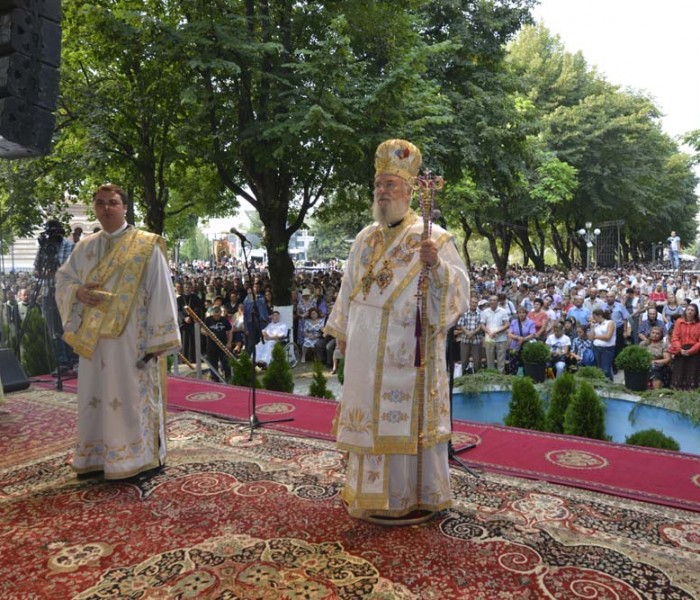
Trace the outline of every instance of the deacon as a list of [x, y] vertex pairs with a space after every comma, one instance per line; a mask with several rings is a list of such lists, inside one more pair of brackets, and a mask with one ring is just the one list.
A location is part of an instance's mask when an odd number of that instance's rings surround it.
[[[337, 338], [340, 351], [345, 355], [345, 375], [342, 398], [334, 424], [338, 447], [348, 453], [346, 480], [342, 495], [351, 516], [385, 524], [405, 524], [421, 522], [451, 505], [448, 446], [451, 434], [450, 411], [445, 351], [447, 333], [468, 306], [470, 280], [451, 236], [438, 226], [428, 224], [409, 207], [421, 160], [420, 150], [408, 141], [394, 139], [382, 143], [376, 151], [373, 214], [376, 222], [362, 230], [352, 243], [339, 294], [324, 332]], [[417, 294], [420, 277], [426, 278], [427, 313], [419, 315], [422, 325], [417, 328]], [[423, 338], [422, 367], [416, 367], [416, 337]]]
[[79, 475], [104, 473], [104, 479], [126, 479], [148, 471], [155, 472], [163, 465], [166, 457], [165, 416], [165, 355], [176, 352], [180, 347], [176, 300], [168, 266], [164, 241], [160, 236], [135, 229], [126, 223], [127, 197], [123, 189], [112, 184], [100, 186], [93, 198], [94, 209], [102, 231], [79, 240], [67, 262], [56, 273], [56, 297], [64, 327], [64, 338], [79, 356], [78, 413], [78, 439], [71, 467]]

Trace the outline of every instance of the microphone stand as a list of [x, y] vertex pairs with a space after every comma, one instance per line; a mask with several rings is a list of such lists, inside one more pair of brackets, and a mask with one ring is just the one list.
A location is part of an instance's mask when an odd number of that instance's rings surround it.
[[[447, 354], [447, 361], [450, 404], [450, 419], [451, 431], [454, 432], [453, 404], [454, 374], [454, 368], [453, 343], [451, 339], [454, 336], [453, 329], [448, 332], [447, 346], [446, 350]], [[476, 448], [476, 443], [469, 444], [457, 450], [453, 445], [451, 438], [448, 443], [448, 458], [461, 466], [466, 472], [474, 477], [479, 477], [479, 474], [467, 465], [457, 454]]]
[[[293, 421], [293, 418], [284, 418], [265, 421], [261, 423], [256, 414], [256, 391], [257, 387], [256, 364], [256, 348], [258, 339], [262, 339], [262, 334], [260, 324], [260, 315], [258, 305], [258, 299], [255, 295], [255, 291], [253, 288], [252, 325], [252, 329], [251, 333], [253, 337], [252, 345], [251, 364], [250, 412], [249, 421], [250, 430], [249, 441], [253, 439], [254, 430], [267, 424]], [[243, 255], [249, 282], [252, 287], [253, 280], [251, 262], [246, 251], [246, 243], [249, 243], [242, 234], [234, 231], [240, 238]]]

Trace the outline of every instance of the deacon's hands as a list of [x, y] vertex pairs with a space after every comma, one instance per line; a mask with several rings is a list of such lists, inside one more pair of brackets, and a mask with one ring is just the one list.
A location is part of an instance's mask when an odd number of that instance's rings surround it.
[[95, 283], [89, 283], [78, 287], [76, 293], [76, 297], [79, 301], [88, 306], [93, 307], [99, 304], [102, 299], [98, 296], [92, 293], [91, 290], [99, 288], [99, 284]]
[[438, 248], [436, 243], [431, 239], [426, 239], [421, 242], [420, 250], [419, 252], [420, 260], [428, 266], [432, 268], [439, 264]]

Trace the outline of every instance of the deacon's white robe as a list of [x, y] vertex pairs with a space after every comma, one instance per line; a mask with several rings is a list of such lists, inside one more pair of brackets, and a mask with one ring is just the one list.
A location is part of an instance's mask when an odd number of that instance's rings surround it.
[[342, 397], [334, 424], [338, 447], [349, 453], [343, 498], [351, 515], [362, 518], [370, 515], [400, 517], [416, 509], [440, 510], [451, 505], [448, 458], [448, 444], [451, 434], [449, 388], [446, 370], [445, 347], [447, 331], [468, 307], [469, 281], [465, 266], [455, 247], [452, 235], [433, 225], [432, 238], [439, 247], [439, 264], [428, 271], [426, 327], [421, 332], [425, 342], [423, 370], [415, 367], [417, 299], [418, 282], [423, 264], [418, 258], [423, 224], [414, 212], [409, 212], [401, 224], [392, 228], [374, 224], [361, 231], [353, 243], [345, 270], [339, 295], [325, 329], [327, 333], [347, 342]]
[[[165, 416], [165, 354], [175, 352], [180, 346], [176, 299], [167, 262], [157, 242], [148, 257], [121, 335], [115, 338], [99, 337], [91, 358], [80, 357], [78, 392], [78, 439], [72, 465], [77, 474], [103, 470], [106, 479], [127, 478], [164, 463], [166, 455]], [[109, 234], [104, 231], [82, 238], [56, 276], [56, 297], [65, 332], [76, 332], [86, 307], [76, 299], [76, 289], [88, 281], [101, 259], [108, 262], [128, 250], [119, 243], [126, 231], [122, 230], [113, 236], [113, 249], [107, 252]], [[114, 292], [119, 275], [118, 269], [107, 281], [102, 282], [101, 289]], [[142, 370], [136, 367], [137, 359], [154, 352], [163, 352], [162, 357], [150, 359]]]

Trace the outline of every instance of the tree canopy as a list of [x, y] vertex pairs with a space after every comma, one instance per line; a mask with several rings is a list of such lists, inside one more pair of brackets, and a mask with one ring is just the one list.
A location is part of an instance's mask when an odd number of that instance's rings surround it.
[[318, 233], [317, 255], [344, 254], [349, 240], [369, 218], [374, 149], [384, 138], [406, 137], [422, 148], [426, 168], [447, 178], [441, 210], [449, 226], [461, 230], [466, 260], [471, 239], [486, 239], [496, 266], [504, 273], [513, 249], [520, 248], [524, 260], [542, 269], [547, 248], [554, 249], [559, 263], [570, 266], [581, 254], [581, 240], [575, 233], [585, 221], [625, 220], [621, 259], [640, 259], [662, 230], [676, 229], [684, 239], [694, 238], [694, 219], [698, 209], [692, 165], [700, 152], [697, 132], [690, 132], [684, 141], [698, 152], [694, 158], [680, 151], [678, 143], [660, 130], [659, 110], [648, 96], [613, 85], [588, 66], [581, 53], [571, 54], [545, 27], [530, 25], [533, 0], [332, 1], [246, 0], [94, 0], [64, 4], [61, 92], [53, 153], [45, 158], [5, 163], [0, 171], [1, 226], [16, 235], [25, 235], [47, 215], [62, 211], [69, 196], [86, 199], [97, 184], [110, 180], [125, 186], [145, 227], [175, 240], [191, 236], [197, 217], [232, 216], [241, 202], [253, 207], [260, 219], [277, 301], [289, 299], [294, 267], [287, 248], [292, 234], [311, 222]]

